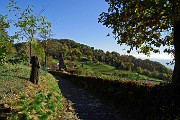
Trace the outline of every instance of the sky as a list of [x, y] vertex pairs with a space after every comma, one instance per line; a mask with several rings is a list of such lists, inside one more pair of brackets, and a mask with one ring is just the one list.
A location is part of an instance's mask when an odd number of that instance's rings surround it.
[[[106, 0], [16, 0], [20, 8], [25, 8], [29, 5], [33, 5], [35, 14], [39, 13], [45, 7], [45, 11], [41, 14], [44, 15], [52, 24], [53, 38], [62, 39], [70, 39], [75, 41], [76, 42], [90, 46], [95, 48], [96, 49], [101, 49], [105, 51], [115, 51], [121, 54], [127, 54], [125, 50], [123, 50], [128, 48], [129, 47], [123, 45], [123, 46], [118, 45], [116, 40], [113, 37], [113, 35], [107, 37], [107, 33], [111, 33], [111, 29], [107, 28], [100, 23], [98, 23], [98, 19], [99, 15], [103, 12], [107, 12], [108, 6], [108, 4], [104, 1]], [[162, 54], [154, 54], [152, 53], [150, 57], [147, 58], [149, 59], [156, 60], [168, 60], [172, 59], [172, 57], [162, 52], [160, 53]], [[8, 3], [8, 0], [0, 0], [0, 13], [6, 14], [10, 14], [6, 11], [8, 11], [6, 7]], [[130, 54], [136, 57], [144, 59], [148, 57], [142, 54], [136, 54], [138, 53], [134, 51]], [[12, 29], [11, 32], [14, 32], [14, 29]]]

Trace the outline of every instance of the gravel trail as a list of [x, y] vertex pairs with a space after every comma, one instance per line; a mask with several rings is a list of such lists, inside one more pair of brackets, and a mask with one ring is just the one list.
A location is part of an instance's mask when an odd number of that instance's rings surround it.
[[83, 89], [80, 88], [75, 85], [70, 81], [65, 79], [60, 78], [56, 78], [59, 80], [59, 86], [64, 97], [67, 99], [68, 103], [69, 104], [65, 114], [64, 119], [69, 120], [91, 120], [125, 120], [124, 118], [120, 117], [120, 115], [113, 107], [109, 106], [102, 101], [100, 100]]

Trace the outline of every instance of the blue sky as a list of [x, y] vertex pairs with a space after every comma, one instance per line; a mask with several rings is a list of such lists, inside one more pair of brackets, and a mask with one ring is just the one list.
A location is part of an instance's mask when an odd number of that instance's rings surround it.
[[[107, 37], [105, 36], [112, 31], [101, 24], [98, 21], [99, 14], [103, 12], [103, 11], [107, 11], [108, 7], [107, 3], [103, 0], [17, 0], [18, 4], [21, 8], [25, 8], [29, 5], [33, 5], [35, 7], [33, 12], [38, 13], [44, 7], [46, 10], [41, 14], [45, 16], [46, 16], [48, 20], [52, 22], [52, 30], [54, 35], [53, 38], [57, 38], [60, 39], [65, 38], [74, 40], [74, 41], [94, 47], [96, 49], [101, 49], [105, 51], [115, 51], [120, 53], [121, 54], [128, 54], [122, 49], [126, 48], [129, 48], [125, 46], [121, 46], [117, 44], [116, 40], [114, 40], [113, 36]], [[7, 10], [6, 8], [8, 1], [9, 0], [0, 0], [0, 13], [2, 13], [7, 14]], [[169, 59], [172, 57], [166, 54], [162, 53], [160, 54], [153, 54], [152, 53], [151, 58], [156, 59]], [[141, 58], [145, 58], [147, 57], [141, 54], [137, 54], [134, 50], [131, 54]], [[13, 29], [9, 31], [13, 32]]]

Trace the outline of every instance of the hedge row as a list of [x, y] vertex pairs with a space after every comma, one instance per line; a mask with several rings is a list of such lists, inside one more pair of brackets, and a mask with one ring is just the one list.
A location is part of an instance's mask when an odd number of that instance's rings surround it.
[[127, 116], [127, 115], [134, 118], [132, 119], [139, 119], [137, 120], [144, 119], [142, 120], [162, 119], [164, 120], [169, 119], [173, 119], [180, 115], [180, 96], [179, 98], [180, 92], [180, 88], [175, 87], [170, 84], [163, 84], [152, 86], [151, 86], [147, 84], [139, 84], [138, 82], [134, 81], [128, 81], [108, 80], [100, 78], [81, 76], [73, 75], [55, 71], [48, 71], [54, 75], [57, 75], [63, 78], [70, 80], [81, 87], [86, 89], [92, 92], [101, 97], [105, 98], [109, 101], [113, 103], [117, 108], [118, 109]]

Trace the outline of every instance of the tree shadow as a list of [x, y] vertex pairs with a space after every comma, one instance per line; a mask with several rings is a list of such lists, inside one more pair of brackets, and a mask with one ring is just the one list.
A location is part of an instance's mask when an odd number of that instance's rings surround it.
[[72, 106], [77, 114], [77, 115], [80, 119], [89, 120], [124, 120], [124, 118], [120, 117], [119, 113], [117, 111], [106, 104], [101, 100], [95, 97], [91, 94], [83, 89], [82, 89], [75, 85], [70, 81], [69, 80], [60, 78], [61, 77], [54, 76], [59, 82], [58, 84], [61, 91], [64, 97], [68, 100], [72, 102]]
[[8, 76], [17, 78], [29, 81], [30, 78], [22, 77], [23, 76], [10, 75], [0, 73], [0, 76]]
[[[140, 87], [136, 87], [132, 89], [132, 90], [136, 91], [132, 94], [118, 94], [120, 95], [115, 98], [117, 99], [109, 98], [108, 99], [109, 101], [115, 105], [117, 105], [117, 110], [118, 110], [117, 114], [118, 118], [113, 118], [113, 120], [119, 119], [123, 120], [125, 118], [133, 119], [136, 120], [145, 119], [149, 120], [154, 119], [164, 120], [175, 119], [179, 116], [180, 116], [180, 102], [179, 104], [180, 96], [180, 90], [179, 92], [180, 87], [178, 86], [173, 86], [170, 84], [159, 84], [161, 85], [156, 85], [152, 87], [148, 87], [144, 86]], [[93, 101], [89, 100], [93, 98], [91, 96], [87, 97], [84, 92], [85, 90], [81, 89], [73, 84], [72, 81], [55, 76], [54, 77], [59, 80], [59, 87], [65, 97], [73, 103], [73, 106], [81, 119], [101, 119], [108, 120], [110, 115], [105, 112], [103, 113], [106, 113], [106, 118], [100, 117], [96, 117], [96, 115], [94, 111], [98, 112], [99, 114], [103, 114], [100, 112], [107, 108], [105, 107], [99, 107], [97, 106], [101, 106], [100, 102], [93, 103]], [[88, 117], [90, 116], [95, 116], [93, 117]], [[123, 117], [122, 119], [122, 115], [123, 113]]]

